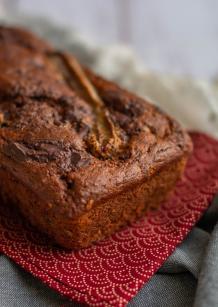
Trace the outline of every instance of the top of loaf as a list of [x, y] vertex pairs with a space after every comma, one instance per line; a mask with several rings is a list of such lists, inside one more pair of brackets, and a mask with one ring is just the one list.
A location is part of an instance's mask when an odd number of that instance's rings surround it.
[[23, 183], [40, 194], [43, 200], [64, 203], [74, 214], [78, 213], [91, 203], [101, 201], [134, 185], [151, 176], [161, 168], [184, 155], [189, 153], [191, 146], [190, 140], [179, 124], [154, 106], [142, 99], [122, 89], [114, 83], [107, 81], [80, 65], [72, 55], [55, 50], [48, 44], [25, 30], [0, 26], [0, 156], [2, 165], [14, 172], [14, 176], [19, 176]]

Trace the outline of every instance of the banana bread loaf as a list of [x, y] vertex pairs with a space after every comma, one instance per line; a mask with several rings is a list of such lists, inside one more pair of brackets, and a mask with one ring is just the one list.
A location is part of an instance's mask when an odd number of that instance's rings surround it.
[[0, 180], [0, 191], [4, 206], [11, 204], [18, 207], [24, 216], [41, 231], [49, 235], [53, 241], [66, 248], [82, 248], [106, 237], [145, 214], [148, 208], [156, 208], [166, 197], [173, 188], [177, 180], [181, 175], [192, 146], [189, 137], [177, 123], [154, 106], [142, 99], [122, 89], [114, 83], [107, 81], [80, 65], [73, 56], [53, 49], [50, 45], [24, 30], [1, 26], [0, 31]]

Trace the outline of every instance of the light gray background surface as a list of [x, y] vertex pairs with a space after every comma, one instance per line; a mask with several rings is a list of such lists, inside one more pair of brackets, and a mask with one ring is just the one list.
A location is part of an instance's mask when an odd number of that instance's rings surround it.
[[159, 71], [180, 74], [187, 74], [204, 78], [208, 78], [212, 77], [218, 73], [218, 0], [212, 0], [110, 0], [108, 1], [98, 0], [0, 0], [0, 13], [4, 3], [6, 7], [23, 12], [48, 16], [59, 23], [76, 28], [98, 43], [107, 44], [122, 42], [131, 46], [143, 61], [147, 67]]

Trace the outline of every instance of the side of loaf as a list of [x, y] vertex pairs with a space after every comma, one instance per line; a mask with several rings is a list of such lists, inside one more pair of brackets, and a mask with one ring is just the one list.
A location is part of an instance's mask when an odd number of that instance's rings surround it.
[[51, 241], [67, 248], [83, 248], [107, 237], [128, 224], [143, 216], [148, 209], [157, 207], [170, 193], [183, 172], [187, 159], [192, 148], [190, 138], [177, 122], [146, 101], [122, 89], [114, 83], [107, 81], [80, 65], [73, 55], [55, 50], [50, 45], [26, 31], [18, 28], [2, 27], [0, 29], [0, 179], [0, 195], [5, 207], [9, 204], [16, 206], [27, 219], [41, 231], [49, 235]]

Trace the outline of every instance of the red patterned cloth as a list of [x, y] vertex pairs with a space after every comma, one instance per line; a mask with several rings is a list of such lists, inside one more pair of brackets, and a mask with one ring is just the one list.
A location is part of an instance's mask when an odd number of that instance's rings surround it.
[[159, 210], [151, 212], [144, 218], [133, 225], [94, 246], [77, 252], [64, 250], [56, 247], [48, 246], [46, 239], [20, 218], [16, 218], [16, 214], [0, 206], [0, 250], [25, 269], [40, 279], [52, 288], [73, 300], [93, 306], [125, 306], [129, 301], [160, 267], [166, 259], [186, 236], [207, 208], [218, 189], [218, 141], [202, 134], [191, 133], [194, 144], [194, 152], [188, 163], [185, 173], [182, 179], [177, 185], [174, 193], [168, 201], [162, 204]]

